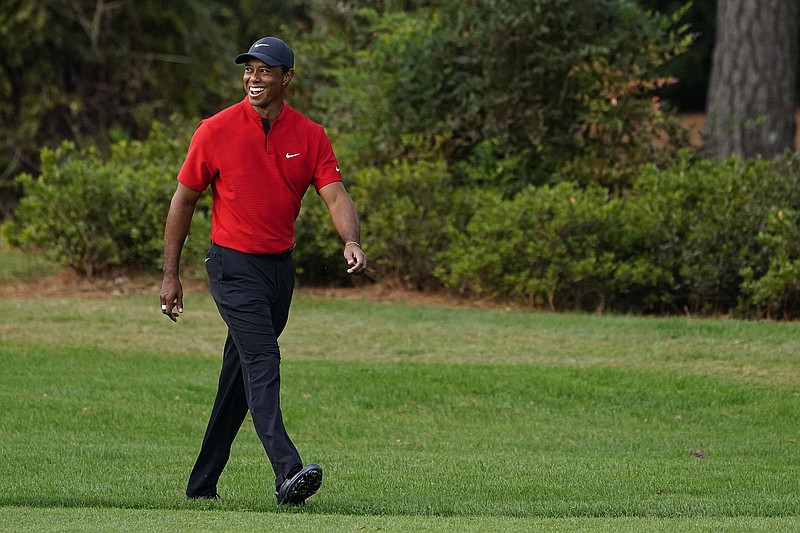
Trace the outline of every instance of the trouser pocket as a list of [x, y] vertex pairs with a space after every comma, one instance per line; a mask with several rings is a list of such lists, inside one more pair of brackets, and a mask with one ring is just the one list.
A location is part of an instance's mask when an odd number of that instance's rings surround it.
[[210, 282], [218, 282], [222, 280], [223, 268], [223, 257], [216, 245], [212, 245], [207, 252], [205, 260], [205, 267]]

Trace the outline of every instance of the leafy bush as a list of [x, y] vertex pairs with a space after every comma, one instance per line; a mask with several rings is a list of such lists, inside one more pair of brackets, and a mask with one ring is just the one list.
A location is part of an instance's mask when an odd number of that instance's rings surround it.
[[357, 165], [382, 167], [408, 154], [402, 136], [419, 133], [429, 139], [446, 138], [441, 151], [457, 184], [477, 178], [461, 163], [476, 157], [485, 161], [489, 153], [497, 161], [489, 167], [503, 167], [502, 182], [491, 182], [492, 174], [482, 178], [488, 187], [501, 188], [507, 198], [529, 185], [576, 180], [621, 188], [629, 185], [639, 165], [646, 161], [669, 164], [683, 139], [676, 123], [653, 96], [655, 90], [670, 81], [657, 74], [660, 66], [686, 49], [690, 41], [685, 27], [675, 27], [681, 12], [669, 18], [646, 13], [627, 0], [532, 0], [526, 1], [496, 0], [476, 2], [428, 2], [424, 7], [402, 11], [387, 1], [382, 11], [364, 8], [351, 20], [354, 53], [343, 60], [338, 56], [346, 49], [331, 35], [318, 35], [318, 39], [336, 43], [318, 47], [317, 53], [330, 57], [316, 60], [332, 66], [329, 71], [333, 84], [322, 87], [314, 101], [325, 124], [340, 134], [340, 140], [354, 154]]
[[[755, 202], [762, 202], [763, 213], [757, 234], [757, 245], [751, 259], [740, 270], [743, 279], [738, 310], [742, 315], [793, 318], [800, 316], [800, 182], [800, 154], [795, 152], [775, 161], [767, 163], [756, 159], [757, 165], [768, 170], [766, 179], [758, 180]], [[765, 194], [770, 195], [768, 200], [762, 199]]]
[[793, 210], [772, 209], [766, 229], [758, 235], [758, 240], [762, 247], [761, 255], [767, 262], [768, 266], [765, 272], [759, 276], [755, 267], [747, 266], [743, 269], [742, 297], [738, 311], [748, 315], [763, 316], [770, 318], [797, 318], [800, 314], [800, 211]]
[[620, 251], [620, 265], [616, 272], [616, 285], [619, 292], [625, 295], [625, 307], [637, 311], [678, 311], [677, 295], [680, 285], [680, 267], [685, 248], [691, 214], [685, 183], [685, 174], [672, 168], [662, 172], [652, 165], [646, 168], [636, 181], [631, 192], [620, 199], [620, 228], [621, 240], [617, 243]]
[[297, 267], [297, 275], [299, 282], [311, 285], [319, 285], [344, 286], [351, 282], [351, 277], [345, 271], [342, 242], [331, 221], [330, 216], [324, 203], [312, 188], [306, 192], [302, 202], [302, 208], [295, 225], [295, 235], [296, 247], [294, 256]]
[[406, 160], [399, 160], [381, 169], [367, 169], [359, 174], [358, 186], [354, 191], [356, 200], [369, 208], [364, 217], [365, 226], [369, 229], [367, 242], [371, 256], [380, 274], [384, 279], [419, 289], [438, 287], [439, 283], [434, 274], [437, 263], [436, 251], [447, 247], [449, 240], [443, 230], [459, 210], [458, 196], [450, 186], [446, 163], [442, 161], [420, 161], [413, 163]]
[[557, 185], [526, 189], [511, 200], [506, 200], [496, 192], [475, 191], [476, 209], [464, 232], [452, 227], [453, 246], [440, 255], [445, 264], [438, 271], [446, 285], [464, 293], [490, 297], [513, 298], [531, 306], [555, 309], [594, 307], [603, 308], [613, 295], [611, 282], [616, 265], [614, 247], [610, 245], [616, 233], [617, 204], [609, 201], [607, 190], [598, 187], [580, 188], [571, 184], [562, 183]]
[[[94, 146], [79, 148], [73, 143], [65, 141], [55, 150], [43, 149], [41, 153], [42, 173], [37, 178], [23, 173], [17, 178], [25, 193], [12, 220], [3, 226], [3, 237], [16, 246], [42, 249], [49, 257], [63, 263], [88, 276], [105, 272], [116, 266], [152, 268], [160, 264], [164, 223], [170, 200], [176, 186], [175, 178], [185, 155], [191, 133], [192, 124], [174, 118], [170, 124], [154, 123], [148, 139], [142, 142], [121, 140], [113, 144], [107, 158]], [[201, 249], [207, 248], [209, 225], [207, 204], [201, 204], [195, 216], [192, 235], [186, 247], [186, 255], [197, 257]]]
[[800, 155], [791, 154], [778, 161], [728, 159], [724, 161], [694, 160], [685, 152], [680, 161], [665, 171], [649, 165], [625, 196], [611, 196], [605, 188], [564, 184], [528, 188], [509, 200], [496, 191], [473, 190], [470, 215], [467, 224], [449, 228], [453, 246], [440, 254], [437, 272], [444, 285], [462, 293], [501, 298], [514, 298], [531, 306], [555, 309], [607, 309], [642, 312], [732, 312], [791, 316], [800, 311], [800, 228], [797, 221], [800, 203]]
[[[434, 273], [437, 263], [436, 251], [444, 249], [450, 240], [442, 229], [450, 224], [457, 213], [467, 211], [458, 203], [459, 193], [450, 186], [446, 163], [440, 160], [422, 160], [414, 162], [402, 158], [380, 169], [368, 167], [356, 173], [348, 189], [360, 211], [363, 232], [362, 241], [369, 258], [370, 270], [384, 282], [419, 289], [441, 287]], [[343, 284], [347, 278], [342, 267], [341, 240], [334, 231], [323, 202], [310, 197], [316, 194], [308, 193], [296, 225], [296, 238], [298, 245], [296, 256], [300, 277], [311, 282], [332, 281]], [[412, 144], [419, 141], [408, 138], [407, 143]]]
[[[800, 202], [800, 185], [797, 171], [800, 158], [790, 154], [782, 160], [768, 161], [757, 158], [745, 161], [734, 157], [722, 162], [707, 160], [691, 160], [686, 157], [666, 171], [648, 170], [637, 183], [631, 195], [631, 202], [665, 208], [666, 197], [674, 200], [671, 207], [680, 217], [662, 212], [664, 220], [656, 238], [650, 242], [650, 248], [660, 259], [662, 268], [672, 273], [677, 282], [673, 287], [672, 301], [682, 308], [700, 312], [727, 311], [736, 306], [743, 280], [742, 273], [749, 265], [756, 273], [764, 271], [763, 245], [758, 237], [767, 227], [771, 211], [776, 208], [787, 209]], [[672, 229], [665, 229], [667, 221]]]

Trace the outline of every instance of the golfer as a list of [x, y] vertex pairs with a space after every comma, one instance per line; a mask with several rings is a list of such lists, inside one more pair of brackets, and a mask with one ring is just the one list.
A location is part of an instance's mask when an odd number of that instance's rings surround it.
[[179, 268], [181, 252], [200, 194], [210, 185], [213, 199], [211, 242], [205, 261], [211, 293], [228, 330], [216, 397], [198, 457], [189, 478], [186, 494], [189, 499], [217, 499], [217, 482], [229, 458], [232, 443], [249, 409], [257, 432], [274, 471], [277, 503], [281, 505], [301, 505], [322, 486], [322, 468], [314, 463], [304, 467], [298, 451], [286, 431], [280, 408], [280, 353], [278, 339], [287, 322], [294, 285], [294, 225], [305, 192], [312, 185], [325, 202], [335, 228], [343, 240], [343, 254], [350, 274], [364, 272], [367, 260], [359, 242], [360, 229], [355, 207], [343, 184], [331, 143], [323, 128], [289, 106], [283, 97], [294, 75], [294, 52], [285, 42], [272, 36], [257, 40], [248, 51], [237, 56], [235, 62], [243, 65], [244, 99], [199, 123], [177, 178], [178, 184], [170, 206], [165, 228], [163, 280], [160, 295], [161, 311], [174, 322], [184, 310]]

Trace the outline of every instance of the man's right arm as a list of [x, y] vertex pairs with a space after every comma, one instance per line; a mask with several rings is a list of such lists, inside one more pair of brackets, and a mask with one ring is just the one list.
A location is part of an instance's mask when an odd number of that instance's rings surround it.
[[202, 193], [179, 183], [176, 191], [172, 198], [165, 226], [164, 237], [164, 253], [163, 278], [160, 296], [162, 313], [168, 316], [173, 322], [177, 321], [178, 314], [183, 312], [183, 291], [179, 276], [180, 258], [185, 239], [188, 233], [195, 207]]

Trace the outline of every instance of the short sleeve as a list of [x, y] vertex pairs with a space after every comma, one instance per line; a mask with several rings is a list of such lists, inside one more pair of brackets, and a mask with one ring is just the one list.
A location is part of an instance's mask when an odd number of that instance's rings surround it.
[[186, 158], [178, 174], [177, 181], [197, 191], [204, 191], [215, 177], [217, 172], [213, 157], [214, 153], [211, 132], [207, 124], [201, 121], [192, 137]]
[[330, 183], [338, 182], [342, 181], [340, 169], [329, 138], [322, 127], [320, 127], [318, 143], [317, 159], [312, 183], [317, 191]]

